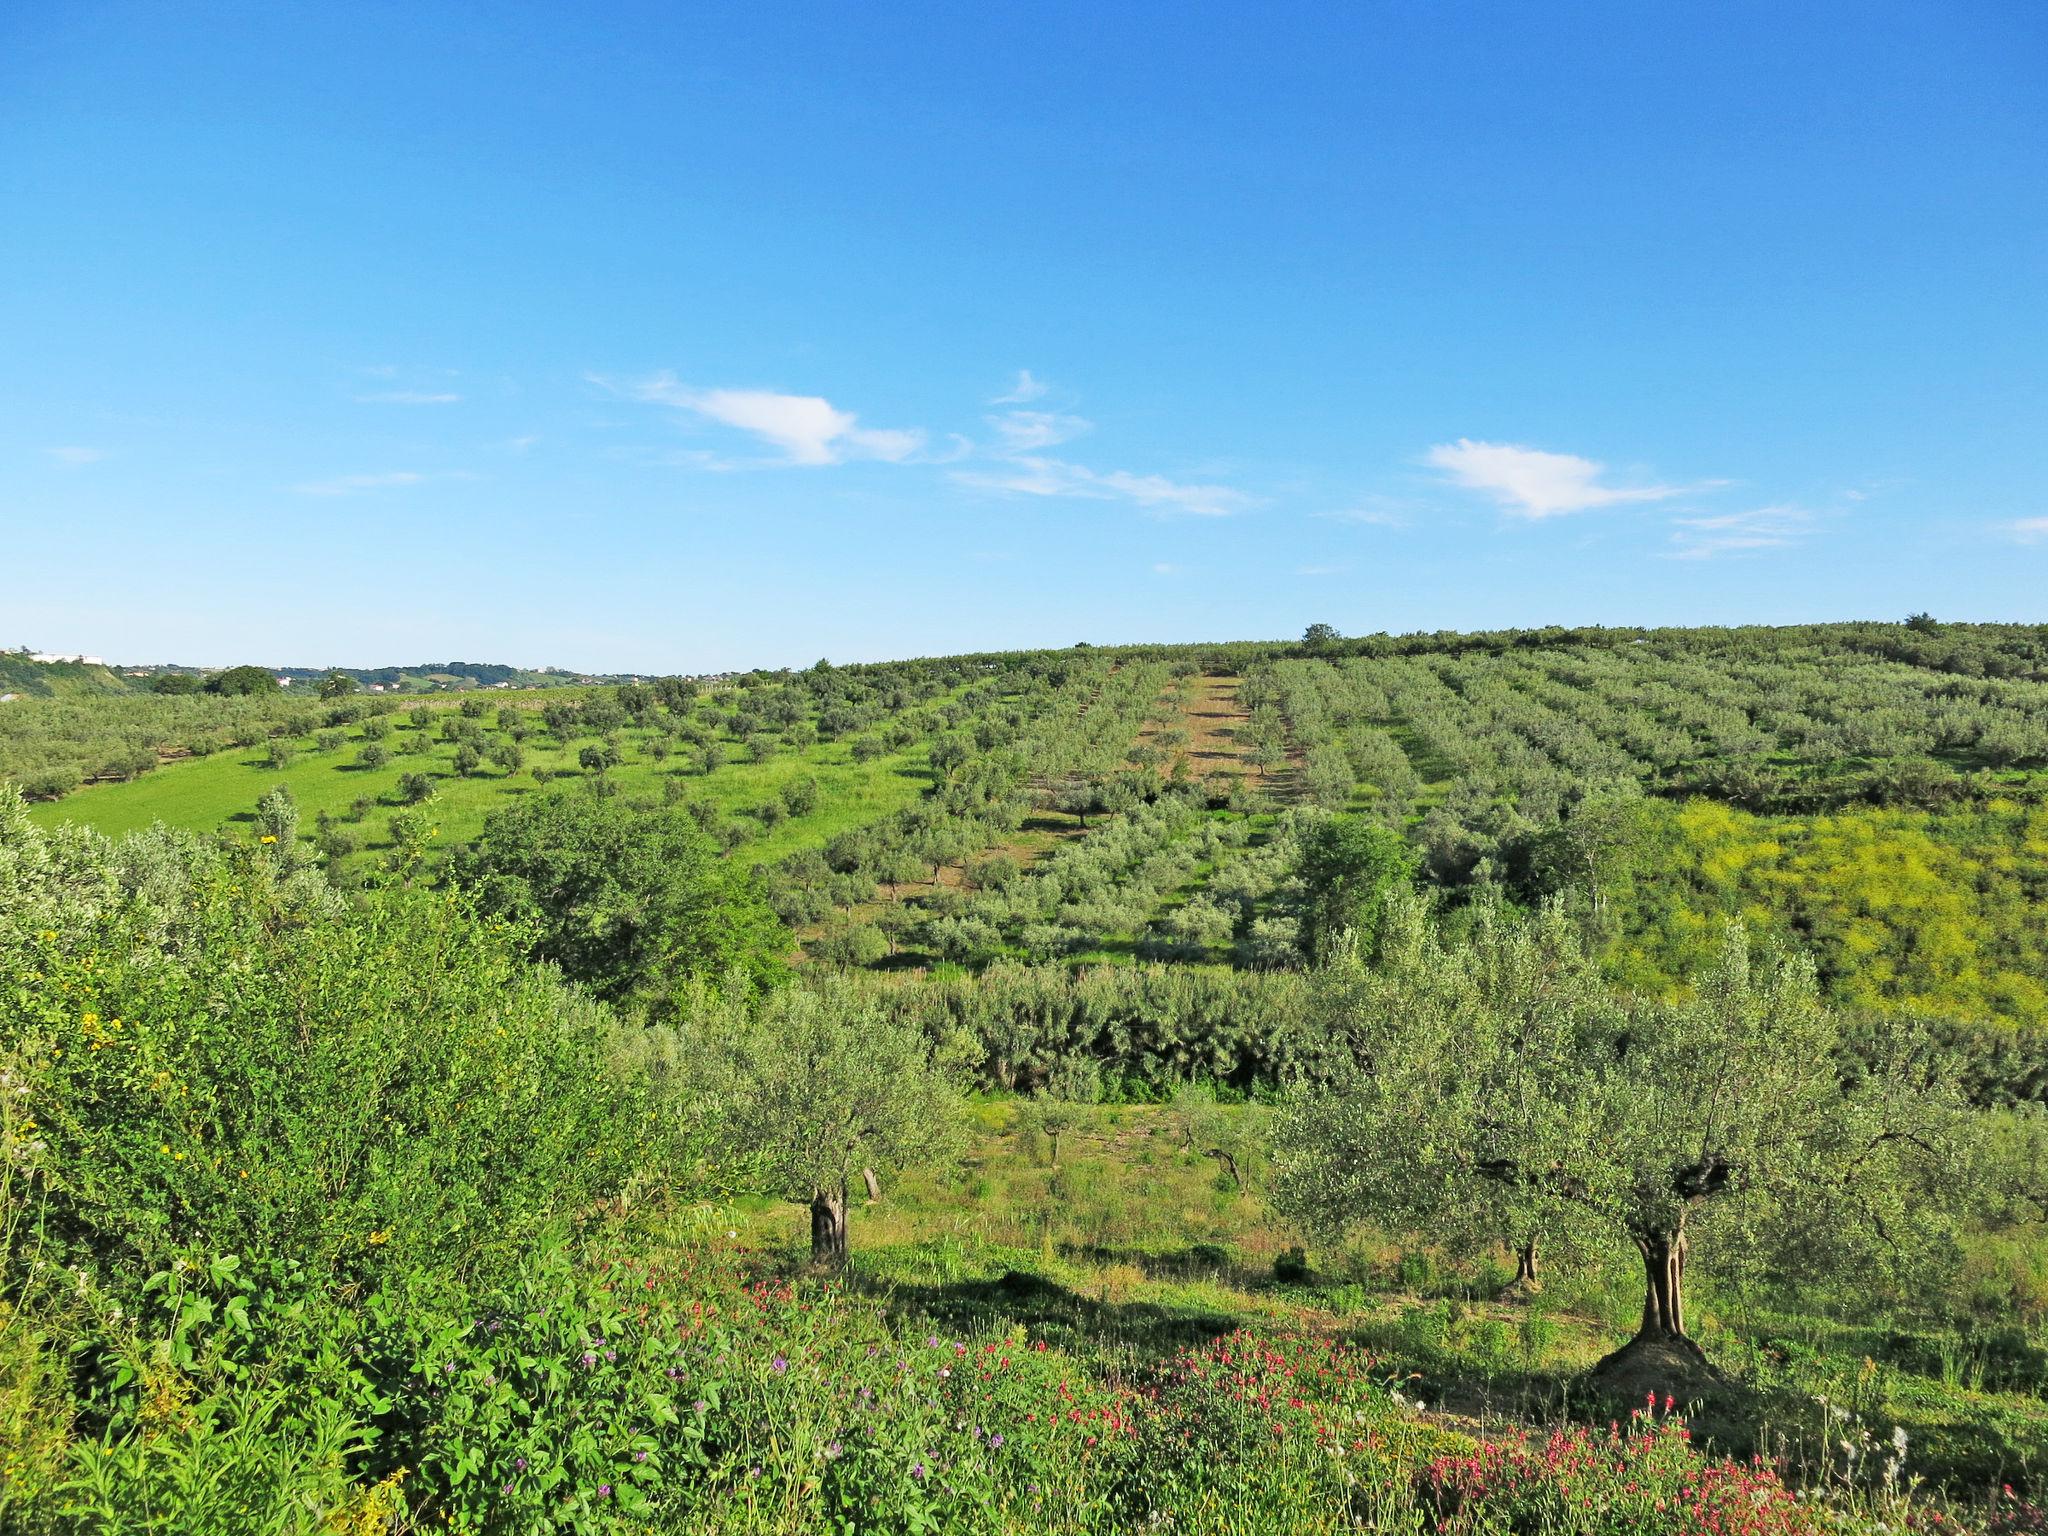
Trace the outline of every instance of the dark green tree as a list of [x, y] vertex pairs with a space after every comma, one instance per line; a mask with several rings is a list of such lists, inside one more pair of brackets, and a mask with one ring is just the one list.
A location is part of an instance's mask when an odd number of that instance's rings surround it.
[[244, 696], [278, 691], [279, 685], [275, 675], [265, 668], [247, 665], [228, 669], [212, 675], [205, 682], [205, 691], [221, 696]]
[[1350, 817], [1334, 817], [1311, 825], [1301, 837], [1298, 873], [1305, 892], [1301, 932], [1302, 945], [1312, 963], [1328, 962], [1344, 934], [1351, 934], [1364, 953], [1371, 953], [1390, 894], [1411, 887], [1417, 863], [1416, 853], [1400, 835], [1385, 826]]
[[715, 846], [688, 816], [671, 811], [636, 811], [620, 801], [549, 790], [490, 816], [476, 841], [456, 855], [456, 878], [476, 891], [483, 909], [532, 925], [532, 951], [599, 995], [664, 1013], [688, 977], [721, 978], [734, 971], [760, 987], [783, 979], [791, 939], [747, 874], [718, 855]]

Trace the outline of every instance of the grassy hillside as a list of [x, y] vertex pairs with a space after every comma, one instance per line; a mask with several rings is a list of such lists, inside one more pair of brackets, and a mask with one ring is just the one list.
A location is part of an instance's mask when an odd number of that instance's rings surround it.
[[[2031, 675], [1963, 676], [1852, 646], [1730, 655], [1720, 641], [1487, 643], [1323, 656], [1254, 648], [979, 657], [733, 679], [412, 699], [23, 701], [0, 743], [17, 763], [119, 741], [148, 761], [0, 821], [0, 982], [16, 1004], [0, 1044], [0, 1256], [0, 1525], [49, 1536], [180, 1510], [190, 1531], [905, 1532], [1666, 1536], [2028, 1532], [2048, 1458], [2048, 1251], [2040, 1236], [2047, 829]], [[601, 871], [538, 876], [534, 921], [607, 937], [621, 912], [730, 934], [768, 899], [811, 959], [759, 992], [670, 942], [533, 967], [533, 934], [389, 858], [409, 823], [446, 849], [501, 809], [564, 782]], [[1628, 1134], [1777, 1101], [1817, 1110], [1695, 1165], [1714, 1200], [1776, 1197], [1753, 1222], [1702, 1214], [1689, 1225], [1688, 1335], [1726, 1375], [1679, 1374], [1676, 1403], [1617, 1400], [1587, 1371], [1646, 1317], [1644, 1258], [1616, 1191], [1663, 1190], [1666, 1144], [1627, 1165], [1602, 1153]], [[1309, 966], [1300, 936], [1330, 834], [1392, 870], [1388, 944]], [[1841, 1015], [1786, 991], [1684, 990], [1729, 916], [1809, 945]], [[1384, 1176], [1302, 1203], [1300, 1141], [1266, 1139], [1293, 1086], [1337, 1083], [1361, 1117], [1344, 1169], [1385, 1157]], [[1928, 1102], [1944, 1180], [1875, 1188], [1920, 1125], [1827, 1112], [1883, 1067], [1857, 1115]], [[1870, 1199], [1885, 1257], [1801, 1216], [1840, 1186]], [[61, 823], [130, 831], [159, 821], [227, 836], [113, 846], [41, 835]], [[311, 860], [262, 846], [251, 811], [283, 786]], [[686, 862], [745, 900], [649, 908]], [[1923, 1012], [1962, 1027], [1963, 1058], [1864, 1013]], [[1417, 1136], [1398, 1123], [1471, 1086], [1489, 1098]], [[1481, 946], [1551, 896], [1539, 944]], [[851, 1190], [851, 1263], [815, 1249]], [[1513, 1284], [1502, 1234], [1543, 1259], [1538, 1284]], [[1280, 1214], [1376, 1217], [1325, 1240]], [[621, 955], [662, 991], [597, 990]], [[1553, 1138], [1517, 1163], [1519, 1121]]]
[[[256, 800], [278, 784], [288, 788], [301, 809], [306, 843], [317, 847], [316, 822], [322, 814], [358, 825], [360, 848], [368, 854], [391, 847], [387, 826], [405, 774], [427, 774], [435, 783], [430, 811], [444, 847], [471, 839], [493, 808], [549, 779], [586, 780], [593, 776], [578, 764], [579, 743], [528, 739], [518, 773], [487, 764], [466, 777], [455, 770], [456, 745], [439, 735], [442, 719], [459, 715], [454, 704], [435, 704], [428, 724], [414, 724], [407, 714], [374, 715], [340, 728], [277, 737], [261, 747], [172, 762], [146, 775], [36, 806], [32, 814], [45, 826], [76, 820], [114, 836], [159, 822], [211, 831], [251, 820]], [[813, 778], [818, 786], [815, 810], [761, 831], [747, 846], [750, 858], [769, 861], [823, 841], [913, 801], [926, 786], [921, 750], [901, 751], [856, 764], [849, 743], [820, 743], [761, 762], [726, 762], [710, 773], [686, 774], [678, 761], [655, 762], [649, 753], [652, 729], [627, 727], [619, 732], [625, 760], [605, 774], [623, 795], [659, 797], [670, 782], [729, 816], [776, 800], [790, 783]], [[522, 711], [538, 706], [540, 695], [505, 692], [492, 695], [494, 707]], [[382, 767], [362, 767], [361, 752], [374, 741], [383, 743], [392, 756]], [[389, 722], [388, 733], [371, 738], [363, 733], [368, 722]], [[727, 733], [717, 739], [736, 752], [741, 744]], [[272, 760], [273, 746], [289, 754], [281, 767]], [[359, 819], [351, 808], [368, 801]]]
[[106, 666], [73, 662], [40, 662], [19, 651], [0, 651], [0, 695], [14, 694], [23, 699], [76, 697], [134, 692], [142, 686], [141, 681], [129, 678]]
[[[155, 822], [230, 829], [275, 785], [291, 790], [307, 837], [349, 879], [375, 873], [404, 800], [427, 788], [440, 847], [472, 837], [489, 811], [545, 781], [570, 779], [642, 804], [689, 806], [739, 860], [765, 868], [773, 902], [820, 960], [839, 965], [1170, 963], [1281, 970], [1301, 966], [1296, 840], [1308, 817], [1341, 812], [1397, 827], [1418, 851], [1422, 881], [1453, 907], [1494, 891], [1527, 903], [1560, 892], [1604, 914], [1619, 980], [1666, 987], [1694, 971], [1729, 917], [1786, 934], [1815, 951], [1832, 996], [1854, 1006], [1907, 1009], [2013, 1036], [2048, 1029], [2048, 925], [2041, 922], [2048, 772], [2048, 644], [2034, 627], [1833, 625], [1782, 630], [1590, 631], [1379, 637], [1309, 648], [1268, 644], [1011, 654], [748, 676], [663, 705], [642, 688], [503, 691], [458, 700], [370, 700], [24, 700], [0, 718], [0, 773], [54, 794], [81, 778], [102, 780], [35, 810], [44, 825], [76, 819], [116, 834]], [[451, 717], [476, 750], [466, 765]]]

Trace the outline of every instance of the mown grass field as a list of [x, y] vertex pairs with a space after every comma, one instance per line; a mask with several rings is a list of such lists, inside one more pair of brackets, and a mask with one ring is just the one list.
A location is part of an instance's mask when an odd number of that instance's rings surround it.
[[[357, 762], [370, 740], [361, 721], [344, 728], [341, 746], [319, 751], [316, 732], [287, 740], [293, 759], [279, 768], [263, 746], [175, 761], [128, 782], [95, 785], [34, 807], [31, 814], [44, 827], [76, 822], [116, 837], [158, 823], [208, 831], [251, 821], [257, 799], [279, 784], [289, 788], [301, 812], [301, 838], [310, 845], [319, 813], [342, 818], [359, 799], [372, 802], [364, 823], [366, 849], [389, 848], [388, 813], [400, 806], [399, 783], [404, 774], [426, 772], [435, 780], [431, 809], [440, 847], [457, 845], [474, 837], [491, 811], [537, 788], [536, 768], [555, 780], [579, 780], [590, 776], [577, 762], [580, 742], [558, 743], [541, 732], [526, 738], [522, 769], [512, 774], [488, 763], [468, 777], [456, 773], [456, 744], [440, 739], [438, 725], [454, 703], [434, 705], [434, 724], [415, 727], [404, 712], [370, 718], [389, 721], [390, 762], [372, 770]], [[620, 733], [626, 760], [607, 771], [623, 795], [662, 798], [666, 782], [678, 781], [687, 797], [735, 814], [775, 799], [790, 782], [814, 777], [819, 790], [814, 810], [761, 831], [740, 854], [751, 862], [770, 862], [862, 825], [915, 800], [930, 782], [922, 744], [860, 764], [845, 742], [820, 742], [801, 750], [785, 749], [763, 763], [739, 760], [739, 744], [727, 735], [721, 742], [734, 757], [709, 774], [685, 770], [680, 759], [658, 762], [646, 750], [654, 732], [629, 727]], [[493, 707], [528, 708], [573, 697], [569, 690], [492, 693]]]

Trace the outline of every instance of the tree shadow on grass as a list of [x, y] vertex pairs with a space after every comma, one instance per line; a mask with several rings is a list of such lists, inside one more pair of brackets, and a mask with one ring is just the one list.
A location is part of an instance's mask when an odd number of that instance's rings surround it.
[[1113, 1345], [1149, 1354], [1165, 1354], [1227, 1334], [1238, 1326], [1238, 1320], [1224, 1313], [1143, 1302], [1116, 1303], [1089, 1297], [1036, 1274], [1012, 1269], [991, 1279], [921, 1285], [852, 1278], [855, 1287], [883, 1298], [891, 1318], [914, 1319], [957, 1332], [987, 1331], [1017, 1326], [1057, 1344]]
[[1094, 1244], [1063, 1243], [1057, 1248], [1064, 1259], [1094, 1265], [1128, 1264], [1141, 1270], [1148, 1279], [1166, 1281], [1215, 1281], [1244, 1292], [1273, 1286], [1275, 1282], [1270, 1267], [1243, 1266], [1223, 1245], [1199, 1243], [1164, 1253]]

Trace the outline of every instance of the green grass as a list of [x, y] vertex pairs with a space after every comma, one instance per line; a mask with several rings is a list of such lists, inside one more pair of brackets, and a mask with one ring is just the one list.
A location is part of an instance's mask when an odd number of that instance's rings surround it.
[[[1320, 1244], [1278, 1217], [1258, 1194], [1267, 1172], [1253, 1156], [1240, 1192], [1210, 1159], [1186, 1148], [1170, 1106], [1098, 1105], [1061, 1141], [1058, 1166], [1009, 1099], [991, 1098], [971, 1106], [972, 1150], [956, 1170], [907, 1176], [851, 1218], [854, 1264], [862, 1282], [950, 1326], [1001, 1328], [1017, 1322], [1117, 1369], [1233, 1327], [1342, 1337], [1365, 1346], [1448, 1426], [1467, 1428], [1589, 1414], [1603, 1424], [1607, 1407], [1585, 1401], [1577, 1376], [1631, 1333], [1641, 1298], [1632, 1254], [1554, 1275], [1533, 1302], [1500, 1295], [1511, 1268], [1495, 1261], [1456, 1262], [1408, 1237], [1367, 1232], [1341, 1244]], [[1830, 1428], [1816, 1398], [1851, 1407], [1880, 1441], [1898, 1424], [1910, 1434], [1914, 1470], [1960, 1493], [2048, 1473], [2048, 1373], [2030, 1375], [2035, 1358], [2048, 1359], [2044, 1319], [2007, 1318], [2001, 1349], [2018, 1364], [1995, 1380], [1974, 1364], [1987, 1352], [1981, 1325], [1878, 1311], [1862, 1299], [1802, 1293], [1797, 1304], [1718, 1291], [1704, 1265], [1696, 1279], [1695, 1335], [1736, 1380], [1740, 1411], [1709, 1422], [1728, 1448], [1744, 1455], [1768, 1441], [1792, 1455], [1825, 1460], [1841, 1425]], [[742, 1239], [796, 1265], [806, 1252], [807, 1215], [796, 1207], [755, 1203], [737, 1218]], [[1274, 1260], [1301, 1244], [1314, 1272], [1307, 1282], [1280, 1282]]]
[[[296, 757], [284, 768], [272, 767], [261, 747], [172, 762], [129, 782], [90, 786], [60, 800], [37, 804], [30, 813], [44, 827], [81, 822], [114, 837], [159, 823], [208, 832], [249, 821], [258, 798], [280, 783], [289, 788], [301, 811], [303, 836], [310, 841], [316, 816], [323, 810], [340, 818], [359, 797], [376, 802], [362, 825], [366, 847], [388, 846], [388, 814], [397, 807], [400, 776], [424, 770], [436, 779], [431, 809], [441, 847], [473, 839], [490, 813], [539, 787], [532, 770], [546, 769], [558, 779], [587, 777], [575, 762], [583, 741], [557, 744], [543, 734], [528, 737], [522, 771], [509, 776], [490, 764], [468, 779], [455, 774], [455, 745], [437, 739], [440, 712], [424, 734], [395, 714], [385, 744], [393, 753], [390, 763], [373, 771], [355, 766], [365, 742], [361, 722], [346, 728], [344, 744], [332, 752], [315, 751], [313, 735], [295, 739]], [[727, 762], [710, 775], [681, 771], [679, 756], [657, 765], [646, 753], [649, 731], [630, 729], [620, 733], [627, 760], [609, 773], [626, 797], [662, 797], [665, 780], [679, 780], [688, 799], [706, 801], [731, 814], [776, 798], [785, 784], [809, 776], [820, 784], [816, 807], [806, 816], [789, 819], [742, 844], [734, 856], [750, 862], [770, 862], [879, 818], [916, 800], [929, 782], [922, 745], [864, 763], [853, 762], [846, 742], [819, 743], [801, 752], [783, 751], [764, 762]], [[424, 735], [432, 746], [424, 753], [401, 750]]]

